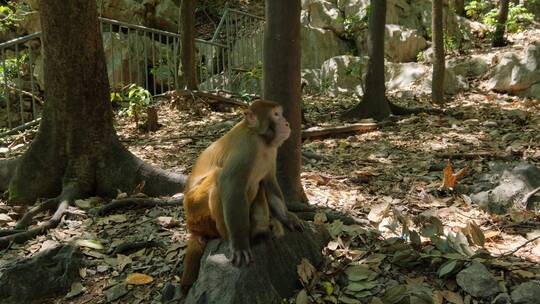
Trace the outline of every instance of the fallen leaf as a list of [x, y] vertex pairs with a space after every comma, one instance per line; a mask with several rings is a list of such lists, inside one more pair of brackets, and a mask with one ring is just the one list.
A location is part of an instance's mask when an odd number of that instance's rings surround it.
[[442, 291], [442, 294], [445, 299], [449, 302], [455, 304], [464, 304], [463, 298], [458, 294], [454, 292], [447, 290], [446, 291]]
[[305, 284], [308, 284], [311, 279], [314, 275], [316, 271], [315, 267], [305, 258], [304, 259], [303, 257], [301, 262], [297, 267], [297, 272], [299, 276], [301, 281]]
[[150, 276], [145, 274], [139, 273], [132, 273], [127, 276], [126, 281], [127, 284], [136, 285], [145, 285], [150, 283], [153, 281], [153, 277]]

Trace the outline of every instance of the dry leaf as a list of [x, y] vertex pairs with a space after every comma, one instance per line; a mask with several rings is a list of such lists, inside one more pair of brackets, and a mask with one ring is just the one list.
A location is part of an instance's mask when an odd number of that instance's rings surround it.
[[137, 285], [145, 285], [150, 283], [153, 281], [153, 277], [150, 276], [145, 274], [139, 273], [130, 273], [126, 279], [126, 283], [128, 284]]
[[311, 279], [314, 275], [316, 271], [315, 267], [305, 258], [304, 259], [303, 257], [301, 262], [297, 267], [297, 272], [300, 278], [301, 282], [305, 283], [303, 284], [308, 284]]
[[458, 294], [454, 292], [447, 290], [442, 292], [443, 297], [449, 302], [455, 304], [464, 304], [463, 298]]
[[456, 185], [458, 180], [462, 178], [467, 172], [468, 171], [468, 167], [467, 166], [460, 170], [456, 173], [454, 175], [452, 165], [450, 160], [447, 160], [447, 164], [444, 170], [443, 171], [443, 183], [442, 188], [445, 189], [454, 189]]

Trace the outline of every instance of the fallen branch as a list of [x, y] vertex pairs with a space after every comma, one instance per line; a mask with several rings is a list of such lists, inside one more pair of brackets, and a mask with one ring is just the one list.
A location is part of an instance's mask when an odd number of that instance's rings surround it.
[[528, 193], [524, 196], [521, 202], [521, 206], [525, 206], [526, 209], [529, 209], [529, 201], [536, 193], [540, 191], [540, 187], [537, 187]]
[[[210, 104], [223, 103], [231, 105], [243, 107], [247, 107], [248, 105], [247, 103], [236, 100], [232, 98], [227, 97], [220, 95], [207, 92], [195, 90], [175, 90], [177, 91], [172, 91], [156, 96], [157, 97], [170, 95], [174, 94], [178, 96], [196, 96], [202, 98], [209, 99], [206, 101]], [[211, 101], [214, 100], [214, 102]]]
[[119, 245], [112, 251], [112, 255], [129, 253], [135, 252], [141, 249], [155, 247], [161, 246], [158, 242], [154, 241], [144, 241], [142, 242], [129, 242], [123, 243]]
[[515, 253], [523, 248], [529, 244], [539, 239], [540, 239], [540, 236], [538, 236], [534, 238], [527, 241], [513, 250], [506, 253], [500, 255], [499, 257], [506, 257], [515, 254]]
[[347, 126], [329, 127], [325, 128], [319, 127], [314, 127], [306, 129], [302, 131], [302, 139], [305, 139], [315, 137], [322, 137], [335, 134], [350, 133], [365, 133], [377, 130], [379, 128], [379, 124], [375, 123], [356, 123], [358, 124], [346, 125]]
[[183, 203], [183, 196], [180, 197], [167, 199], [151, 198], [129, 198], [113, 200], [109, 203], [100, 208], [97, 212], [97, 215], [101, 216], [120, 210], [132, 209], [151, 208], [157, 206], [181, 206]]
[[509, 159], [520, 154], [511, 153], [496, 153], [485, 151], [480, 151], [478, 152], [450, 153], [446, 153], [436, 154], [436, 157], [440, 158], [459, 159], [464, 159], [468, 160], [480, 158], [495, 159], [500, 159], [504, 160]]

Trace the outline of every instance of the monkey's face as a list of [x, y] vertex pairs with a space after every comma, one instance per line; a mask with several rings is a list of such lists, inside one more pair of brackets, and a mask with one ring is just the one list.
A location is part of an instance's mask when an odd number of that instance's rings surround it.
[[272, 141], [272, 145], [276, 146], [280, 146], [290, 135], [291, 130], [288, 122], [283, 115], [283, 111], [282, 107], [274, 107], [270, 112], [270, 125], [274, 132], [274, 137]]

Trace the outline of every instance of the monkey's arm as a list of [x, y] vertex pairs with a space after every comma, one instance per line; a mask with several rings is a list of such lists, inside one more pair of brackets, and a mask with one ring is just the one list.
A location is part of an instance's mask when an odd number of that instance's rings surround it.
[[266, 192], [268, 203], [273, 215], [283, 224], [290, 229], [302, 230], [303, 226], [302, 222], [295, 214], [288, 211], [286, 205], [284, 201], [282, 192], [280, 187], [276, 179], [275, 170], [273, 172], [263, 179], [262, 183]]
[[250, 160], [245, 158], [238, 158], [232, 157], [223, 168], [218, 179], [218, 190], [221, 200], [223, 215], [223, 220], [227, 231], [232, 253], [231, 257], [231, 261], [235, 266], [239, 266], [244, 262], [248, 265], [252, 260], [252, 255], [250, 249], [249, 235], [250, 231], [249, 221], [250, 217], [247, 197], [248, 173], [250, 171], [244, 168], [250, 168]]

